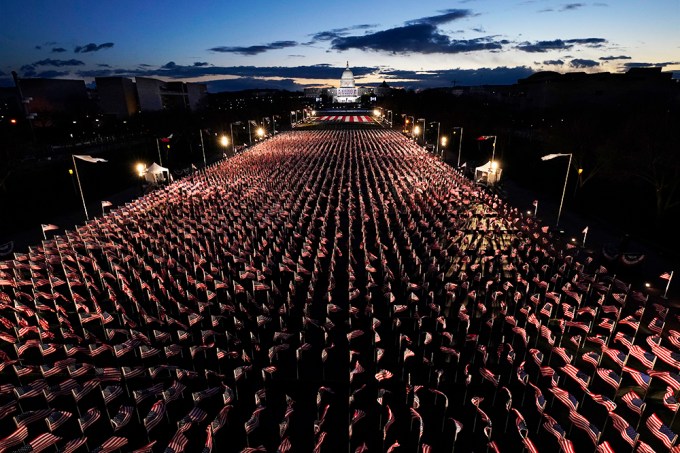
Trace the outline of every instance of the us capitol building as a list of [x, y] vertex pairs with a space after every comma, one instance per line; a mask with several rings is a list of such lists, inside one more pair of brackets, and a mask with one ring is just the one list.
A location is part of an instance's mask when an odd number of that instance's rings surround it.
[[375, 95], [375, 89], [372, 87], [357, 87], [355, 81], [353, 73], [349, 67], [348, 61], [346, 68], [343, 72], [340, 81], [340, 86], [336, 88], [305, 88], [304, 93], [306, 98], [315, 98], [319, 102], [323, 96], [328, 99], [332, 99], [332, 104], [341, 104], [358, 103], [363, 95]]

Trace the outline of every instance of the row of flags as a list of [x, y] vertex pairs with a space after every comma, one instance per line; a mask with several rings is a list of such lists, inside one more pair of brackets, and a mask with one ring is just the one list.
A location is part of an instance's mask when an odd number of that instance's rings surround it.
[[[280, 135], [228, 161], [145, 196], [73, 231], [68, 231], [0, 265], [0, 349], [3, 355], [0, 414], [4, 422], [0, 448], [55, 448], [63, 450], [198, 451], [334, 451], [337, 444], [355, 451], [447, 451], [451, 449], [574, 449], [578, 447], [607, 451], [623, 440], [633, 448], [676, 447], [671, 418], [677, 410], [679, 334], [671, 328], [675, 314], [619, 280], [590, 257], [578, 257], [538, 223], [479, 188], [396, 133], [377, 131], [308, 131]], [[501, 426], [512, 418], [517, 430], [506, 436]], [[306, 413], [315, 396], [317, 414]], [[651, 391], [663, 384], [663, 400]], [[523, 404], [528, 394], [537, 404]]]

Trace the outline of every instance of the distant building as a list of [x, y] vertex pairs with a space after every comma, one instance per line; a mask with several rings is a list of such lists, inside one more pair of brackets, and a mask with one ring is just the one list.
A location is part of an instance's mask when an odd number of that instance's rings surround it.
[[95, 78], [102, 113], [114, 114], [120, 117], [129, 116], [137, 112], [150, 112], [180, 110], [198, 110], [207, 93], [207, 86], [203, 84], [180, 82], [166, 82], [158, 79], [143, 77], [136, 77], [134, 82], [130, 78], [118, 77]]
[[28, 112], [39, 117], [41, 115], [53, 115], [57, 114], [78, 115], [87, 113], [90, 108], [90, 103], [88, 94], [84, 80], [49, 79], [37, 78], [21, 78], [19, 81], [24, 103], [26, 103]]
[[99, 77], [95, 79], [99, 101], [100, 112], [104, 114], [114, 115], [119, 118], [126, 118], [135, 114], [138, 110], [138, 106], [135, 83], [131, 79], [122, 77]]

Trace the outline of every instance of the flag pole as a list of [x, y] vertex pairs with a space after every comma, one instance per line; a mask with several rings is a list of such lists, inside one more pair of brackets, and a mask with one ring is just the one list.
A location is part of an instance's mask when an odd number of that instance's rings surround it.
[[665, 290], [664, 294], [662, 297], [663, 299], [667, 299], [667, 294], [673, 275], [674, 271], [671, 271], [667, 284]]
[[77, 168], [77, 166], [74, 155], [72, 155], [72, 159], [78, 184], [78, 186], [80, 193], [83, 206], [86, 218], [86, 220], [89, 220], [89, 216], [87, 210], [83, 192], [82, 189], [81, 183], [79, 178], [79, 174]]
[[156, 138], [156, 142], [158, 154], [159, 160], [159, 164], [160, 166], [164, 165], [162, 163], [161, 151], [160, 150], [159, 140], [160, 139]]
[[586, 225], [586, 228], [582, 231], [584, 235], [583, 237], [582, 246], [583, 247], [585, 247], [586, 239], [588, 232], [588, 228]]

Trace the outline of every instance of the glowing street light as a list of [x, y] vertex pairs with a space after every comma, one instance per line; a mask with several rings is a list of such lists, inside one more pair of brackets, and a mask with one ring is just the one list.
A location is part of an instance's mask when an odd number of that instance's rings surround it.
[[540, 159], [544, 161], [551, 160], [558, 157], [564, 157], [568, 156], [569, 158], [565, 178], [563, 190], [562, 194], [559, 208], [556, 222], [556, 226], [559, 226], [559, 222], [563, 205], [567, 184], [572, 157], [572, 153], [558, 153], [554, 154], [543, 155]]
[[259, 128], [258, 128], [256, 132], [259, 138], [262, 139], [263, 136], [264, 138], [265, 133], [264, 129], [261, 127]]
[[226, 148], [229, 144], [229, 138], [225, 135], [221, 135], [219, 141], [220, 145]]
[[415, 142], [416, 140], [417, 142], [417, 137], [420, 133], [420, 127], [416, 125], [413, 128], [412, 132], [412, 136]]
[[143, 163], [137, 163], [135, 167], [139, 177], [143, 177], [146, 171], [146, 165]]

